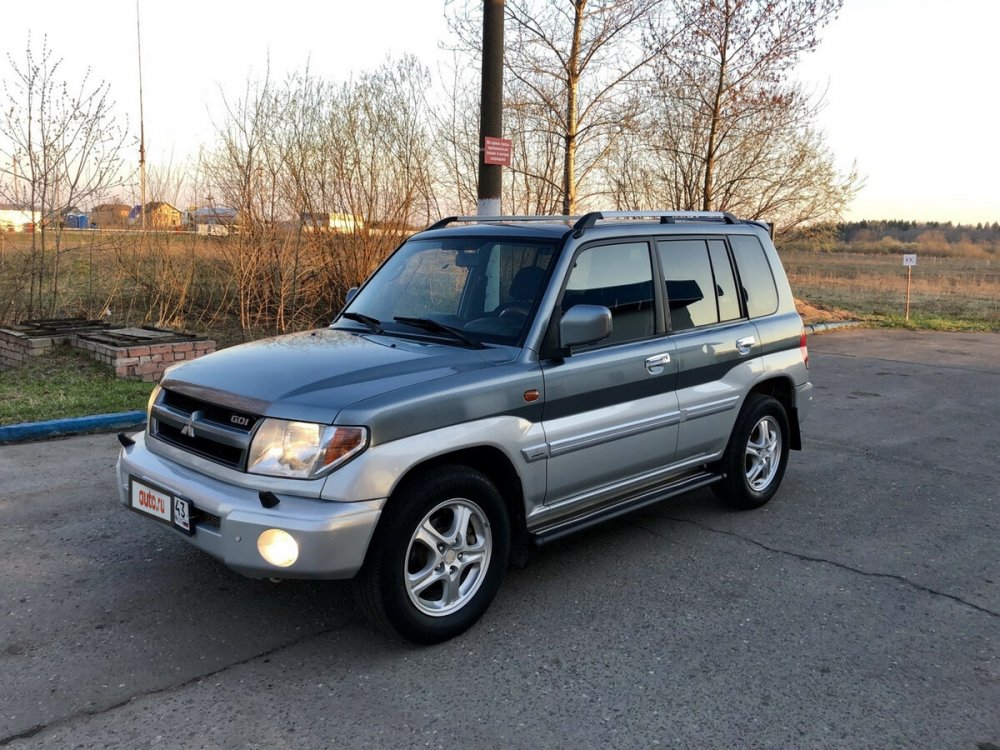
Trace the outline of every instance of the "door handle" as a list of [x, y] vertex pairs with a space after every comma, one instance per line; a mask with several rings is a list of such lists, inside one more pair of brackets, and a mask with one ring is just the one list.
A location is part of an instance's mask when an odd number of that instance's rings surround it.
[[648, 357], [645, 361], [645, 367], [650, 374], [659, 374], [663, 372], [666, 364], [670, 363], [670, 355], [668, 352]]
[[741, 355], [745, 355], [749, 353], [756, 342], [754, 336], [749, 336], [738, 339], [735, 343], [737, 350]]

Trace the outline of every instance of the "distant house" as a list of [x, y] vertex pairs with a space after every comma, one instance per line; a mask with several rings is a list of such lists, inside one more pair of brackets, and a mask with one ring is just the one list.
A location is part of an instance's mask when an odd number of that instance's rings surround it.
[[304, 232], [327, 232], [350, 233], [358, 231], [364, 227], [364, 219], [360, 216], [340, 213], [322, 212], [301, 212], [300, 217], [300, 223]]
[[[180, 228], [182, 213], [168, 203], [156, 201], [147, 203], [145, 209], [146, 228], [165, 229]], [[142, 205], [135, 205], [128, 214], [128, 222], [134, 227], [142, 227]]]
[[239, 224], [239, 214], [236, 209], [227, 207], [213, 206], [211, 207], [202, 207], [185, 212], [183, 218], [183, 223], [186, 229], [202, 234], [225, 236]]
[[90, 213], [90, 224], [96, 228], [101, 229], [123, 228], [127, 226], [130, 209], [128, 205], [117, 203], [110, 203], [106, 204], [101, 204], [92, 209]]
[[13, 232], [33, 231], [40, 221], [40, 211], [31, 211], [28, 207], [12, 204], [0, 204], [0, 231]]

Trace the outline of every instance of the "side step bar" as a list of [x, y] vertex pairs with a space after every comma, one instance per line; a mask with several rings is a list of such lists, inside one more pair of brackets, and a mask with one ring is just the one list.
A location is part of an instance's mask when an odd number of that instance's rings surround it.
[[710, 485], [723, 478], [722, 474], [704, 471], [694, 474], [685, 476], [670, 483], [656, 487], [636, 495], [628, 497], [610, 506], [601, 507], [568, 519], [562, 519], [529, 532], [533, 546], [538, 547], [600, 524], [608, 520], [681, 494]]

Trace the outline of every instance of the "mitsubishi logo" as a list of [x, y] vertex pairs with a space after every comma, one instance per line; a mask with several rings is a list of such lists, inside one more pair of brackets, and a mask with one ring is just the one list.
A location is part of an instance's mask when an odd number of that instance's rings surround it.
[[202, 419], [203, 415], [203, 410], [197, 410], [190, 414], [185, 424], [181, 430], [181, 435], [191, 438], [195, 437], [194, 423]]

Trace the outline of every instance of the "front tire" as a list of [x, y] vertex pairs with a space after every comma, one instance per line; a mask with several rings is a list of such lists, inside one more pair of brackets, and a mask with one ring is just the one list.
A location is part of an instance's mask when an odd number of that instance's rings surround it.
[[392, 497], [381, 518], [355, 585], [361, 607], [374, 624], [388, 633], [421, 644], [439, 643], [465, 631], [481, 617], [495, 596], [505, 573], [510, 547], [509, 515], [501, 495], [485, 475], [467, 467], [448, 466], [431, 470], [404, 484]]
[[789, 449], [789, 426], [787, 413], [781, 402], [772, 397], [761, 394], [751, 394], [737, 420], [720, 466], [724, 479], [711, 486], [718, 497], [736, 509], [750, 509], [762, 506], [772, 498], [780, 485], [787, 466]]

